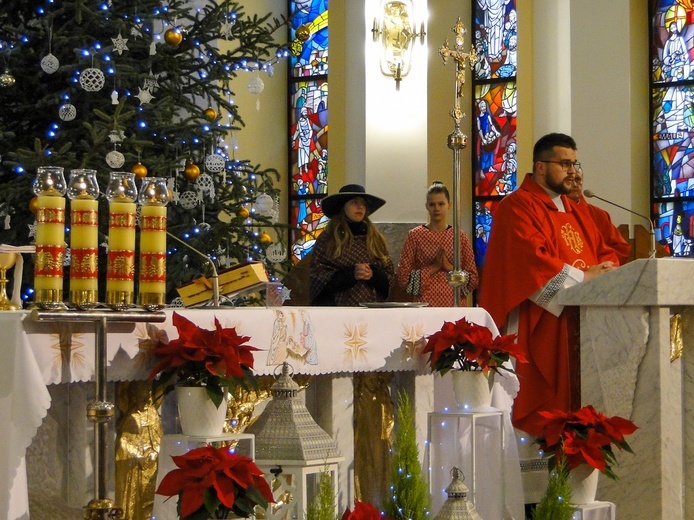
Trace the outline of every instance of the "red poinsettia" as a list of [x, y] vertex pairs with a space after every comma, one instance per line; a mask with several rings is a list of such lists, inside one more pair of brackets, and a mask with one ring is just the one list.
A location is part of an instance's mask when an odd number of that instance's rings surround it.
[[609, 418], [594, 409], [590, 404], [575, 412], [553, 411], [540, 411], [543, 436], [537, 441], [545, 453], [555, 459], [562, 456], [566, 458], [569, 470], [586, 463], [604, 473], [612, 479], [618, 478], [610, 466], [617, 462], [612, 447], [614, 444], [621, 450], [633, 453], [624, 436], [633, 433], [637, 428], [631, 421], [617, 416]]
[[512, 356], [519, 362], [527, 362], [524, 351], [516, 342], [516, 335], [509, 335], [493, 337], [492, 332], [486, 327], [469, 322], [464, 318], [453, 323], [445, 321], [441, 330], [429, 336], [427, 344], [423, 350], [423, 354], [430, 353], [429, 364], [432, 369], [444, 374], [451, 370], [472, 371], [481, 370], [486, 373], [490, 370], [497, 372], [501, 369], [512, 371], [510, 367], [504, 365]]
[[354, 509], [350, 510], [348, 507], [343, 514], [341, 520], [386, 520], [375, 506], [370, 503], [364, 502], [360, 502], [359, 500], [355, 500]]
[[217, 406], [221, 403], [223, 394], [222, 388], [237, 385], [246, 386], [254, 381], [253, 369], [254, 361], [253, 351], [260, 350], [246, 343], [251, 337], [238, 335], [235, 328], [223, 328], [215, 317], [215, 330], [204, 329], [177, 313], [173, 313], [172, 321], [179, 334], [179, 338], [165, 343], [159, 343], [154, 348], [154, 356], [160, 360], [150, 374], [149, 379], [154, 379], [154, 387], [165, 385], [164, 392], [172, 390], [175, 383], [191, 386], [204, 386]]
[[208, 445], [190, 451], [184, 455], [171, 457], [178, 468], [172, 470], [164, 476], [156, 492], [161, 495], [179, 497], [178, 512], [181, 520], [206, 520], [210, 518], [226, 518], [232, 513], [237, 516], [248, 517], [253, 514], [256, 505], [266, 509], [269, 502], [274, 502], [271, 490], [261, 471], [250, 458], [232, 452], [229, 447], [216, 448]]

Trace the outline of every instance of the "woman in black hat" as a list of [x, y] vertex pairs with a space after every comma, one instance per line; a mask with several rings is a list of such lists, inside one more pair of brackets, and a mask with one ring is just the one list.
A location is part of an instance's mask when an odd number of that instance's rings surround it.
[[394, 266], [389, 256], [384, 236], [378, 231], [368, 217], [386, 203], [384, 199], [365, 193], [363, 185], [349, 184], [341, 188], [339, 193], [325, 197], [322, 201], [322, 211], [330, 220], [322, 234], [317, 239], [313, 249], [310, 267], [310, 284], [309, 297], [312, 305], [336, 306], [355, 306], [361, 303], [384, 301], [388, 296], [391, 283], [394, 277]]

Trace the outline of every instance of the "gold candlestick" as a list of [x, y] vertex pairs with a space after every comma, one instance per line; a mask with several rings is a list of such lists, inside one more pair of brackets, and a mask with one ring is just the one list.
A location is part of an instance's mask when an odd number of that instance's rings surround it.
[[6, 275], [8, 270], [14, 266], [16, 261], [17, 253], [0, 253], [0, 311], [10, 311], [17, 310], [21, 308], [12, 302], [8, 297], [6, 291], [7, 282], [8, 282]]

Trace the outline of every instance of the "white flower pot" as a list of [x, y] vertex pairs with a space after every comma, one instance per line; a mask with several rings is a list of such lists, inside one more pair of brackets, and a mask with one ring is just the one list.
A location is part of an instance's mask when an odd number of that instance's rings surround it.
[[454, 396], [458, 407], [466, 411], [476, 411], [491, 406], [491, 384], [493, 380], [492, 373], [489, 378], [481, 371], [452, 371]]
[[227, 410], [227, 399], [226, 394], [218, 409], [209, 397], [204, 387], [187, 387], [181, 386], [176, 388], [176, 392], [180, 425], [184, 435], [193, 436], [217, 436], [223, 433]]
[[572, 491], [571, 503], [575, 505], [582, 505], [589, 504], [595, 501], [599, 475], [600, 471], [587, 464], [582, 464], [570, 471], [568, 480]]

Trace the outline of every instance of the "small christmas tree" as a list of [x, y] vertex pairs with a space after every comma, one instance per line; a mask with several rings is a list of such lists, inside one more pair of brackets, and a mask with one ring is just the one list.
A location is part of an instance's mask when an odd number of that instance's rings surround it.
[[565, 458], [561, 457], [550, 473], [548, 485], [547, 489], [540, 502], [537, 506], [532, 516], [533, 520], [571, 520], [575, 509], [571, 504], [571, 488], [568, 481], [569, 472]]
[[[285, 22], [270, 15], [248, 15], [240, 3], [228, 0], [170, 1], [147, 0], [34, 2], [4, 0], [0, 15], [0, 51], [5, 69], [0, 81], [0, 222], [0, 243], [23, 245], [31, 244], [36, 202], [30, 189], [38, 166], [63, 166], [67, 179], [70, 168], [96, 169], [102, 193], [106, 188], [110, 171], [131, 171], [139, 178], [146, 176], [166, 177], [174, 200], [168, 211], [169, 231], [212, 258], [222, 268], [250, 260], [265, 260], [271, 273], [281, 268], [283, 228], [278, 222], [278, 171], [235, 157], [233, 134], [244, 126], [234, 99], [233, 80], [247, 71], [272, 73], [274, 64], [287, 53], [275, 40], [275, 33]], [[176, 296], [175, 287], [207, 272], [206, 261], [175, 242], [169, 242], [167, 270], [169, 300]], [[101, 265], [105, 271], [107, 203], [100, 197]], [[24, 299], [32, 282], [32, 268], [24, 269]]]
[[334, 492], [331, 473], [326, 470], [320, 473], [318, 484], [318, 492], [309, 505], [306, 512], [305, 520], [337, 520], [336, 509], [336, 499]]
[[423, 520], [429, 517], [430, 499], [427, 485], [422, 473], [418, 447], [416, 440], [416, 430], [413, 410], [406, 392], [400, 392], [398, 397], [397, 424], [391, 466], [390, 499], [384, 501], [385, 514], [388, 518], [408, 520]]

